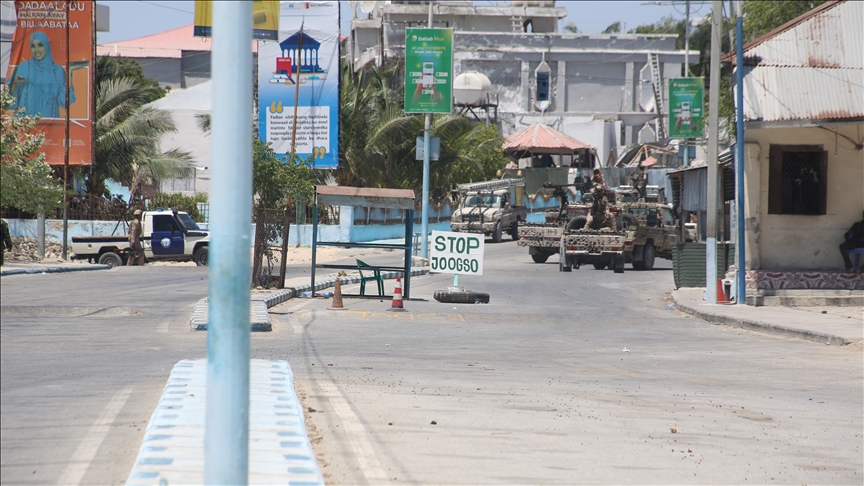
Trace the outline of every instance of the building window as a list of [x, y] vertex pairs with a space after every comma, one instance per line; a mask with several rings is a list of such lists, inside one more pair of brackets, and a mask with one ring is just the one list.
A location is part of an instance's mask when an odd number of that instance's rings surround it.
[[821, 145], [771, 145], [769, 152], [769, 199], [768, 214], [826, 215], [827, 187], [827, 154]]

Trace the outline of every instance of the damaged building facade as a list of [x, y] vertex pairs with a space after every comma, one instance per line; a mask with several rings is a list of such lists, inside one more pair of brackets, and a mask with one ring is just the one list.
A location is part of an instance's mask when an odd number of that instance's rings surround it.
[[[493, 106], [494, 110], [469, 110], [479, 119], [496, 123], [505, 137], [540, 122], [595, 148], [598, 155], [597, 165], [610, 166], [629, 145], [663, 138], [665, 121], [656, 117], [657, 105], [666, 106], [667, 79], [681, 77], [685, 56], [684, 50], [675, 50], [676, 34], [575, 34], [558, 32], [558, 24], [567, 14], [567, 9], [579, 9], [578, 3], [515, 0], [506, 5], [492, 5], [461, 1], [437, 1], [432, 4], [433, 27], [454, 29], [454, 77], [470, 71], [480, 72], [489, 79], [491, 87], [483, 102], [486, 107]], [[430, 2], [411, 1], [374, 2], [374, 7], [356, 11], [343, 54], [356, 72], [368, 64], [387, 65], [404, 60], [406, 27], [427, 27]], [[691, 65], [698, 61], [698, 52], [691, 51]], [[457, 105], [456, 110], [466, 111], [466, 107]]]

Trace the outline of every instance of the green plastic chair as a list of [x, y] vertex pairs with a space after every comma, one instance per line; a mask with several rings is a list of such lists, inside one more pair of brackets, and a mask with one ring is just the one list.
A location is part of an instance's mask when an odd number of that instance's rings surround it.
[[[365, 295], [365, 285], [367, 281], [377, 281], [378, 293], [379, 297], [384, 295], [384, 286], [383, 279], [380, 268], [371, 266], [360, 260], [356, 259], [361, 278], [360, 287], [360, 295]], [[370, 277], [369, 272], [373, 272]]]

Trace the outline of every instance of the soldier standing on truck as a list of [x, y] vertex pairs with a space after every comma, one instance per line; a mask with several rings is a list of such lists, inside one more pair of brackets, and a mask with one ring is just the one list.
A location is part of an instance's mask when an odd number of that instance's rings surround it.
[[646, 198], [646, 189], [648, 182], [648, 178], [647, 173], [644, 166], [639, 165], [638, 171], [633, 172], [631, 176], [633, 183], [634, 188], [637, 190], [640, 196], [640, 199], [644, 201]]
[[614, 230], [616, 227], [614, 218], [608, 209], [608, 199], [605, 193], [605, 190], [595, 185], [594, 194], [592, 205], [586, 220], [585, 227], [591, 229], [597, 230], [603, 228], [610, 228]]
[[140, 218], [142, 213], [140, 209], [136, 209], [133, 214], [133, 220], [129, 223], [128, 235], [129, 245], [131, 252], [127, 261], [127, 266], [133, 266], [135, 265], [144, 266], [145, 264], [144, 254], [140, 239], [143, 234]]
[[593, 189], [599, 187], [605, 190], [605, 178], [601, 173], [599, 169], [594, 169], [593, 174], [592, 180], [591, 180]]

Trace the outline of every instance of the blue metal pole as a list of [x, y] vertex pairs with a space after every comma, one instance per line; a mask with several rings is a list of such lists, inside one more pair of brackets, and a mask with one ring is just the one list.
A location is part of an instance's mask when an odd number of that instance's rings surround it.
[[424, 143], [423, 176], [421, 217], [421, 255], [424, 259], [428, 258], [428, 224], [429, 202], [430, 157], [430, 142], [431, 120], [431, 114], [425, 114], [424, 133]]
[[212, 97], [212, 194], [216, 195], [211, 204], [212, 209], [208, 300], [207, 383], [204, 468], [204, 484], [222, 484], [245, 485], [248, 481], [248, 440], [249, 418], [251, 244], [251, 179], [252, 131], [249, 118], [252, 113], [252, 3], [243, 1], [213, 1]]
[[737, 8], [736, 29], [736, 83], [737, 87], [736, 100], [736, 162], [735, 166], [736, 176], [736, 218], [737, 234], [736, 257], [737, 261], [736, 290], [736, 304], [741, 305], [746, 304], [745, 257], [745, 220], [744, 216], [745, 204], [744, 163], [744, 135], [743, 96], [743, 75], [744, 71], [743, 50], [743, 21], [740, 1]]

